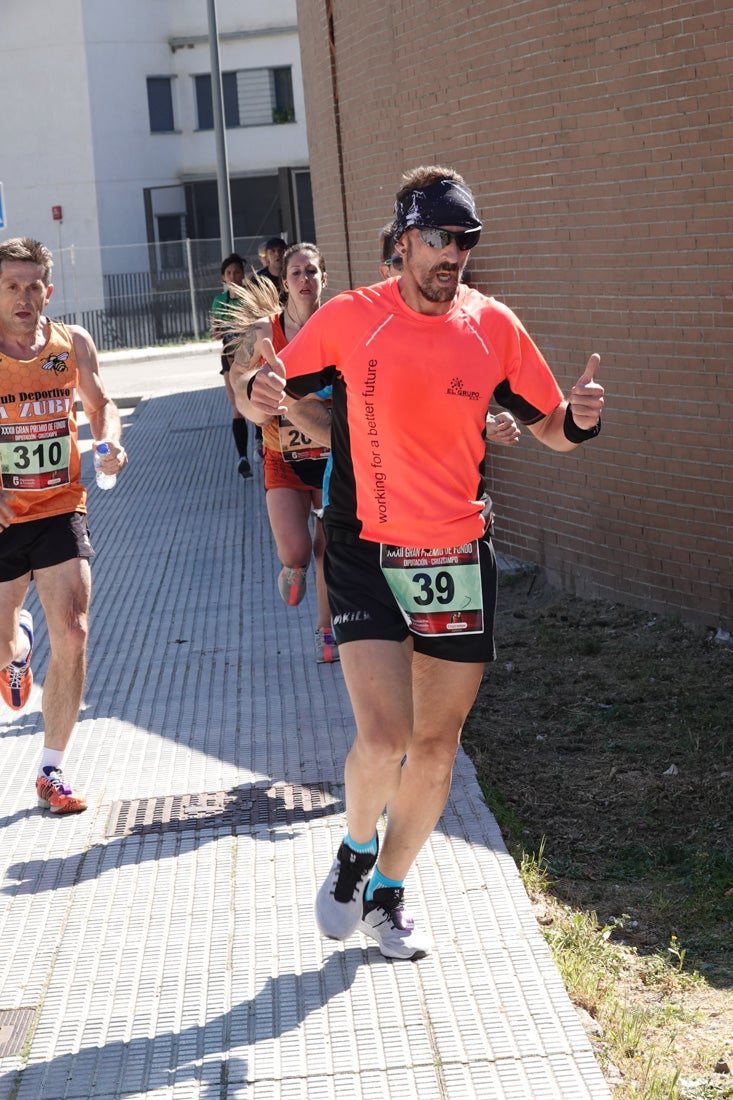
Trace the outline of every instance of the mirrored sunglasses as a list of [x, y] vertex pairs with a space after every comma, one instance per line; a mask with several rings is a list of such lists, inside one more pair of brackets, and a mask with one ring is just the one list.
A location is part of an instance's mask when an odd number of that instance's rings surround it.
[[480, 228], [463, 231], [456, 233], [443, 229], [428, 227], [415, 227], [420, 240], [431, 248], [436, 249], [445, 249], [454, 241], [460, 251], [468, 251], [479, 243], [481, 232]]

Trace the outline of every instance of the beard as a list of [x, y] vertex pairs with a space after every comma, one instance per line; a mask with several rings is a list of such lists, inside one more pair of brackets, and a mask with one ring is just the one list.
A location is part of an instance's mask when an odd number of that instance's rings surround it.
[[[425, 277], [418, 284], [420, 291], [429, 302], [442, 302], [451, 301], [455, 296], [461, 272], [460, 265], [454, 264], [442, 263], [431, 269]], [[453, 275], [453, 280], [447, 284], [440, 284], [434, 281], [436, 275], [440, 272]]]

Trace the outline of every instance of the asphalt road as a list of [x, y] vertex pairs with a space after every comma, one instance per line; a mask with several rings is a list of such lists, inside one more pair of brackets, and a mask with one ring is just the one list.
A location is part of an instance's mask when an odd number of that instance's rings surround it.
[[224, 387], [219, 373], [220, 361], [219, 344], [206, 342], [201, 344], [189, 344], [176, 348], [131, 349], [127, 351], [100, 354], [100, 369], [107, 391], [114, 400], [124, 399], [126, 404], [129, 400], [215, 387]]

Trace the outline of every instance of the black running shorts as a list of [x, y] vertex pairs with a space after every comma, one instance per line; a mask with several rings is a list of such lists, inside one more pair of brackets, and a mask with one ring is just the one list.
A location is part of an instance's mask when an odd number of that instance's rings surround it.
[[76, 512], [20, 523], [14, 523], [0, 533], [0, 582], [11, 581], [37, 569], [48, 568], [76, 558], [89, 559], [95, 554], [90, 541], [86, 514]]
[[348, 532], [348, 541], [341, 541], [341, 531], [327, 530], [324, 570], [336, 642], [340, 645], [350, 641], [373, 639], [403, 641], [409, 636], [413, 637], [415, 651], [440, 659], [464, 663], [485, 663], [495, 660], [494, 623], [497, 592], [497, 565], [490, 536], [478, 541], [484, 618], [483, 634], [427, 636], [411, 632], [381, 569], [379, 544], [356, 538]]

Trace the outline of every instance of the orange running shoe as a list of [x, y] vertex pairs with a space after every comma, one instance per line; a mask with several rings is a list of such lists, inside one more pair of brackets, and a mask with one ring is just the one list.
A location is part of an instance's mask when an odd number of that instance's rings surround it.
[[278, 590], [285, 603], [289, 606], [295, 606], [301, 602], [305, 596], [307, 567], [283, 567], [278, 579]]
[[80, 813], [86, 810], [87, 804], [85, 797], [74, 793], [71, 787], [66, 784], [60, 769], [46, 766], [37, 778], [36, 785], [39, 807], [50, 809], [51, 813], [60, 814]]
[[5, 703], [11, 708], [17, 710], [22, 709], [28, 701], [33, 683], [33, 676], [30, 664], [32, 655], [34, 636], [32, 614], [24, 609], [20, 611], [19, 622], [20, 629], [24, 631], [28, 638], [30, 647], [27, 657], [23, 660], [12, 662], [0, 671], [0, 695]]
[[338, 647], [331, 632], [324, 628], [318, 628], [315, 632], [315, 654], [317, 663], [333, 663], [339, 661]]

